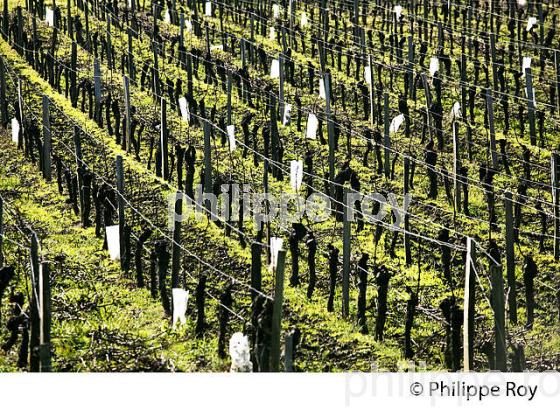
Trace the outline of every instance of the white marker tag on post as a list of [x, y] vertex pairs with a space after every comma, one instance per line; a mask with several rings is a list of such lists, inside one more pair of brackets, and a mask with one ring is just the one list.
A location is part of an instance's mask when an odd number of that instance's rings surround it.
[[531, 64], [532, 60], [531, 57], [523, 57], [522, 64], [522, 77], [525, 77], [526, 70], [527, 68], [531, 68]]
[[54, 27], [54, 10], [50, 8], [47, 7], [46, 12], [46, 22], [48, 26], [53, 27]]
[[120, 244], [119, 229], [119, 225], [106, 226], [106, 233], [108, 249], [111, 259], [115, 261], [120, 259]]
[[19, 122], [16, 118], [12, 118], [11, 123], [12, 138], [12, 142], [16, 143], [16, 145], [19, 141], [20, 126]]
[[192, 22], [189, 20], [185, 20], [185, 28], [187, 32], [192, 32]]
[[251, 361], [251, 354], [249, 341], [247, 336], [240, 332], [236, 332], [231, 336], [229, 344], [229, 352], [231, 360], [230, 372], [252, 372], [253, 365]]
[[207, 16], [211, 16], [212, 14], [212, 3], [209, 1], [208, 0], [205, 4], [205, 15]]
[[294, 191], [298, 191], [302, 185], [303, 177], [303, 161], [299, 160], [292, 160], [290, 163], [290, 182], [291, 186]]
[[270, 71], [270, 75], [271, 79], [274, 79], [279, 78], [280, 67], [279, 66], [279, 60], [277, 59], [273, 59], [271, 65]]
[[302, 28], [308, 25], [308, 18], [306, 13], [304, 12], [302, 12], [300, 22], [300, 24]]
[[174, 329], [178, 321], [182, 325], [186, 324], [186, 313], [188, 302], [189, 296], [189, 292], [179, 288], [172, 288], [173, 310], [173, 314], [172, 325]]
[[371, 68], [370, 66], [366, 66], [365, 68], [364, 66], [364, 78], [365, 82], [369, 85], [371, 85]]
[[269, 39], [271, 40], [275, 40], [276, 36], [275, 28], [274, 27], [270, 27], [269, 30]]
[[319, 95], [322, 99], [326, 100], [326, 92], [325, 87], [324, 80], [325, 79], [321, 78], [319, 80]]
[[398, 115], [392, 119], [390, 126], [390, 130], [389, 128], [390, 133], [397, 133], [400, 127], [404, 120], [404, 114], [400, 114]]
[[286, 126], [290, 123], [291, 117], [291, 104], [287, 103], [284, 106], [283, 120], [282, 123], [285, 127]]
[[180, 97], [178, 101], [180, 109], [182, 119], [187, 122], [191, 121], [190, 120], [190, 114], [188, 106], [188, 103], [185, 97]]
[[278, 4], [274, 4], [273, 7], [273, 17], [274, 19], [278, 19], [280, 16], [280, 6]]
[[170, 15], [169, 10], [166, 10], [164, 16], [164, 22], [169, 24], [170, 22], [171, 24], [171, 19]]
[[430, 76], [432, 76], [433, 77], [435, 73], [439, 71], [439, 59], [436, 57], [431, 57], [430, 60], [430, 64], [429, 68]]
[[462, 117], [461, 105], [460, 104], [458, 101], [456, 101], [453, 106], [451, 112], [451, 119], [454, 120], [461, 119]]
[[270, 241], [271, 255], [271, 263], [270, 265], [271, 269], [275, 269], [277, 266], [278, 254], [281, 249], [282, 249], [283, 243], [283, 239], [281, 238], [275, 237], [271, 237]]
[[306, 138], [315, 140], [318, 127], [318, 120], [315, 114], [313, 113], [309, 113], [308, 118], [306, 132]]
[[394, 10], [396, 17], [397, 21], [401, 20], [402, 12], [403, 9], [401, 5], [396, 5], [394, 6]]
[[227, 132], [229, 140], [229, 151], [232, 152], [235, 150], [236, 146], [235, 129], [235, 125], [228, 125], [227, 128]]
[[533, 27], [537, 25], [537, 18], [535, 17], [529, 17], [528, 20], [527, 24], [526, 31], [530, 31]]

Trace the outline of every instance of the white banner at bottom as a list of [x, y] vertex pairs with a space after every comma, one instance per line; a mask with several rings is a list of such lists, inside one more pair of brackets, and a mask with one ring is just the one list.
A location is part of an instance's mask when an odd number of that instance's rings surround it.
[[0, 393], [2, 408], [11, 408], [25, 400], [25, 408], [74, 409], [124, 408], [129, 409], [183, 408], [264, 409], [278, 408], [311, 409], [382, 409], [408, 408], [416, 410], [437, 408], [443, 405], [447, 408], [480, 408], [497, 405], [507, 406], [508, 410], [523, 408], [551, 409], [557, 407], [560, 396], [560, 372], [530, 373], [389, 373], [373, 372], [369, 373], [310, 374], [294, 373], [261, 374], [257, 373], [180, 373], [158, 374], [137, 373], [127, 374], [71, 374], [67, 373], [35, 374], [0, 374]]

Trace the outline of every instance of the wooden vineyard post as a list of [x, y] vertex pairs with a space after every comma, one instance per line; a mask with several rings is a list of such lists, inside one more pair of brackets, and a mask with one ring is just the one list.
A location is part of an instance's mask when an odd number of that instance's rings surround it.
[[50, 124], [49, 101], [48, 97], [45, 95], [43, 95], [42, 100], [42, 110], [43, 132], [43, 142], [42, 159], [41, 163], [43, 168], [43, 176], [47, 181], [51, 181], [51, 155], [52, 145]]
[[551, 177], [552, 195], [554, 211], [554, 239], [553, 251], [555, 260], [558, 260], [560, 257], [560, 201], [559, 178], [560, 174], [559, 170], [560, 166], [560, 155], [556, 152], [551, 153]]
[[374, 75], [373, 60], [371, 55], [369, 55], [370, 79], [369, 89], [370, 105], [370, 123], [372, 127], [373, 127], [376, 121], [375, 102], [375, 90]]
[[208, 22], [205, 22], [205, 31], [206, 49], [206, 54], [209, 55], [210, 55], [210, 38], [209, 31]]
[[67, 0], [67, 21], [66, 25], [68, 37], [72, 40], [74, 40], [73, 29], [72, 19], [71, 6], [71, 0]]
[[[410, 243], [410, 217], [408, 211], [404, 209], [404, 237], [405, 259], [405, 264], [409, 267], [412, 263], [412, 255]], [[410, 165], [410, 157], [404, 157], [404, 187], [403, 192], [405, 196], [409, 193]]]
[[284, 368], [285, 372], [294, 372], [293, 362], [294, 358], [293, 359], [294, 347], [294, 334], [291, 332], [285, 336], [284, 360], [284, 364], [285, 364]]
[[354, 32], [355, 42], [358, 43], [359, 41], [359, 17], [360, 13], [359, 8], [359, 0], [353, 0], [353, 18], [352, 22], [354, 26]]
[[17, 14], [16, 24], [15, 43], [21, 48], [19, 49], [23, 51], [23, 19], [22, 8], [18, 6], [16, 10]]
[[2, 17], [3, 15], [2, 22], [2, 37], [6, 40], [8, 39], [9, 25], [9, 17], [8, 0], [4, 0], [3, 5], [3, 10]]
[[130, 6], [130, 10], [133, 16], [134, 16], [136, 6], [135, 4], [136, 0], [129, 0], [128, 3]]
[[293, 28], [294, 24], [295, 24], [294, 20], [295, 20], [297, 4], [296, 4], [298, 0], [290, 0], [289, 3], [289, 32], [291, 33], [290, 40], [290, 48], [293, 48], [295, 41], [295, 32]]
[[[17, 88], [18, 96], [19, 112], [21, 121], [20, 128], [20, 135], [22, 135], [23, 136], [25, 131], [24, 126], [24, 105], [22, 89], [22, 81], [20, 77], [18, 77]], [[24, 138], [19, 138], [18, 141], [18, 149], [22, 149], [23, 147]]]
[[421, 73], [421, 77], [424, 89], [425, 94], [426, 112], [426, 120], [429, 133], [431, 139], [433, 139], [433, 126], [431, 118], [430, 110], [431, 102], [431, 97], [429, 85], [425, 73]]
[[119, 237], [120, 251], [120, 261], [121, 269], [124, 269], [125, 261], [125, 234], [125, 199], [124, 176], [123, 159], [121, 155], [116, 155], [116, 172], [118, 204]]
[[406, 75], [408, 79], [408, 97], [415, 100], [414, 79], [414, 43], [413, 36], [409, 35], [407, 38], [408, 50], [408, 60], [407, 73]]
[[179, 16], [179, 22], [180, 32], [179, 43], [180, 47], [184, 47], [184, 39], [185, 21], [185, 17], [183, 12], [181, 12]]
[[501, 267], [493, 262], [490, 262], [490, 269], [491, 293], [491, 303], [494, 314], [495, 357], [495, 370], [506, 371], [507, 362], [506, 351], [505, 324], [505, 312], [504, 285]]
[[384, 146], [384, 170], [385, 176], [388, 180], [391, 175], [390, 144], [390, 130], [389, 107], [389, 97], [388, 93], [384, 93]]
[[83, 1], [83, 5], [85, 16], [85, 44], [87, 51], [91, 51], [90, 33], [89, 26], [89, 7], [90, 7], [87, 1]]
[[[56, 47], [58, 42], [57, 37], [59, 28], [58, 26], [59, 22], [55, 15], [55, 27], [52, 33], [51, 41], [50, 54], [51, 55], [47, 54], [47, 61], [48, 79], [49, 83], [52, 87], [56, 87], [56, 79], [54, 59], [53, 56], [55, 55]], [[38, 39], [37, 34], [33, 38]], [[34, 23], [34, 29], [36, 29], [36, 25]], [[60, 83], [58, 88], [60, 89]], [[32, 21], [35, 23], [35, 20]]]
[[74, 141], [76, 162], [77, 172], [77, 187], [79, 195], [80, 213], [80, 217], [83, 228], [85, 226], [84, 201], [83, 186], [83, 173], [84, 167], [82, 161], [82, 152], [80, 134], [80, 129], [77, 125], [74, 128], [74, 133], [73, 137]]
[[461, 212], [461, 182], [459, 179], [459, 174], [461, 169], [460, 148], [460, 142], [458, 132], [458, 124], [456, 119], [453, 119], [452, 123], [453, 133], [453, 153], [454, 159], [453, 168], [454, 190], [455, 207], [455, 211], [457, 214]]
[[320, 42], [317, 43], [318, 53], [319, 59], [320, 71], [326, 74], [325, 60], [324, 47], [322, 43]]
[[512, 202], [512, 193], [506, 190], [505, 195], [505, 208], [506, 230], [506, 266], [508, 290], [508, 296], [509, 318], [512, 324], [517, 324], [517, 312], [516, 289], [515, 266], [514, 243], [514, 222]]
[[76, 42], [72, 42], [71, 51], [71, 56], [70, 79], [70, 95], [72, 107], [76, 108], [78, 100], [77, 77], [77, 46]]
[[225, 35], [223, 26], [224, 14], [223, 16], [224, 9], [223, 5], [220, 4], [218, 8], [220, 24], [220, 36], [223, 47], [224, 52], [228, 52], [228, 47], [226, 33]]
[[[270, 168], [269, 164], [269, 160], [265, 158], [263, 162], [263, 191], [264, 195], [268, 195], [269, 191], [269, 176], [268, 178]], [[270, 222], [267, 218], [266, 225], [267, 230], [266, 239], [266, 243], [270, 244], [271, 232]], [[267, 248], [267, 263], [271, 263], [271, 248], [269, 245]], [[268, 216], [270, 209], [268, 200], [265, 204], [265, 211]], [[260, 222], [261, 225], [259, 229], [262, 232], [264, 232], [264, 227], [262, 227], [262, 222]]]
[[464, 305], [463, 342], [463, 371], [469, 371], [473, 370], [473, 351], [475, 320], [475, 303], [476, 275], [475, 271], [476, 259], [476, 249], [474, 241], [471, 237], [467, 237], [467, 242], [466, 244], [467, 250], [465, 270]]
[[[323, 0], [321, 3], [322, 5], [320, 9], [321, 13], [321, 20], [323, 24], [324, 41], [323, 44], [328, 44], [329, 27], [329, 8], [328, 10], [329, 5], [326, 0]], [[326, 52], [326, 50], [323, 51]], [[320, 44], [322, 43], [317, 43]]]
[[188, 91], [189, 95], [193, 95], [193, 81], [192, 77], [193, 77], [192, 57], [190, 53], [188, 53], [186, 57], [187, 73], [187, 83]]
[[158, 98], [161, 94], [160, 86], [159, 65], [159, 58], [158, 60], [159, 46], [156, 40], [152, 41], [153, 53], [153, 60], [154, 68], [153, 81], [154, 99], [156, 103]]
[[[329, 154], [328, 153], [329, 176], [329, 181], [332, 183], [334, 181], [335, 173], [335, 140], [334, 125], [331, 120], [331, 94], [330, 90], [331, 86], [331, 80], [330, 73], [326, 72], [323, 78], [326, 100], [326, 116], [328, 136]], [[331, 194], [335, 192], [334, 186], [331, 185], [330, 192]]]
[[461, 42], [461, 79], [460, 83], [461, 85], [461, 105], [466, 117], [467, 107], [467, 66], [466, 43], [466, 39], [465, 35], [462, 35]]
[[171, 288], [179, 288], [179, 274], [181, 262], [181, 229], [182, 209], [183, 205], [182, 196], [183, 194], [179, 191], [177, 191], [175, 197], [175, 204], [173, 222], [173, 232], [172, 255], [172, 265]]
[[133, 33], [131, 28], [128, 28], [127, 32], [128, 36], [128, 40], [127, 44], [128, 50], [127, 58], [128, 66], [128, 75], [130, 79], [134, 82], [135, 80], [134, 59], [133, 50], [133, 42], [132, 44]]
[[179, 63], [180, 67], [184, 69], [186, 68], [187, 60], [187, 52], [184, 46], [184, 43], [181, 43], [181, 39], [178, 51], [178, 55]]
[[[0, 266], [4, 266], [3, 242], [4, 234], [3, 212], [3, 200], [1, 196], [0, 198]], [[1, 311], [0, 313], [0, 318], [1, 316]]]
[[50, 352], [51, 336], [51, 295], [50, 272], [49, 262], [43, 261], [40, 267], [40, 277], [39, 281], [40, 293], [41, 324], [40, 341], [40, 366], [41, 372], [51, 372], [51, 356]]
[[228, 70], [227, 75], [227, 125], [232, 125], [232, 83], [231, 72], [232, 71]]
[[261, 291], [262, 283], [262, 261], [261, 256], [262, 248], [260, 243], [251, 243], [251, 298], [253, 302], [257, 296], [257, 291]]
[[246, 62], [246, 40], [242, 38], [240, 41], [240, 45], [241, 61], [241, 68], [245, 69], [247, 65]]
[[271, 152], [272, 162], [273, 166], [271, 168], [272, 174], [277, 180], [279, 175], [283, 175], [281, 171], [276, 164], [281, 162], [280, 153], [280, 149], [281, 147], [278, 129], [277, 117], [276, 98], [276, 94], [270, 94], [270, 126], [271, 148]]
[[98, 124], [101, 124], [102, 113], [101, 112], [101, 73], [100, 64], [98, 58], [94, 58], [94, 86], [95, 108], [95, 118]]
[[40, 302], [39, 297], [40, 293], [39, 284], [39, 276], [38, 239], [36, 233], [31, 233], [30, 238], [31, 243], [30, 254], [31, 282], [30, 320], [31, 319], [30, 352], [30, 372], [39, 372], [40, 370], [39, 350], [41, 333], [41, 328], [39, 308]]
[[560, 114], [560, 50], [555, 50], [554, 53], [554, 62], [556, 73], [556, 88], [557, 86], [556, 95], [556, 99], [558, 114]]
[[130, 89], [130, 82], [129, 77], [125, 76], [123, 77], [124, 97], [125, 111], [126, 141], [125, 143], [127, 152], [130, 152], [131, 140], [131, 131], [132, 127], [131, 122], [131, 112]]
[[107, 41], [106, 39], [107, 45], [107, 63], [109, 70], [115, 69], [115, 65], [113, 63], [112, 49], [111, 32], [111, 18], [110, 13], [107, 13]]
[[498, 92], [498, 78], [497, 74], [496, 53], [496, 37], [495, 33], [489, 33], [490, 52], [492, 67], [493, 88], [494, 92]]
[[0, 122], [3, 127], [6, 127], [8, 123], [8, 116], [6, 96], [6, 84], [5, 73], [6, 71], [4, 59], [0, 56]]
[[279, 64], [279, 106], [278, 110], [279, 114], [278, 115], [281, 121], [283, 121], [284, 115], [284, 75], [285, 77], [284, 70], [284, 57], [282, 53], [280, 53], [278, 58]]
[[525, 69], [526, 84], [527, 102], [529, 123], [530, 139], [531, 145], [536, 145], [537, 141], [536, 140], [535, 112], [534, 97], [535, 99], [534, 93], [531, 68], [529, 67]]
[[198, 17], [198, 13], [197, 4], [194, 0], [192, 3], [193, 5], [192, 9], [193, 13], [193, 31], [196, 37], [200, 38], [202, 34], [201, 29], [200, 21]]
[[162, 96], [161, 101], [161, 112], [160, 135], [160, 145], [161, 159], [162, 175], [163, 179], [168, 180], [169, 178], [169, 163], [168, 146], [169, 132], [167, 122], [167, 104], [166, 100]]
[[492, 91], [489, 87], [486, 91], [486, 104], [488, 115], [488, 119], [490, 139], [490, 145], [489, 149], [491, 154], [492, 165], [493, 169], [498, 170], [498, 154], [496, 148], [495, 130], [494, 123], [493, 98]]
[[280, 368], [281, 332], [282, 310], [284, 286], [284, 275], [286, 251], [282, 249], [278, 251], [277, 261], [277, 265], [275, 269], [275, 288], [273, 308], [271, 344], [271, 366], [270, 368], [272, 372], [278, 372]]
[[350, 267], [351, 245], [351, 223], [349, 216], [348, 207], [352, 205], [348, 203], [348, 188], [344, 187], [343, 203], [343, 271], [342, 294], [342, 314], [346, 319], [349, 315], [349, 298], [350, 276]]
[[[208, 120], [204, 119], [204, 158], [204, 193], [212, 193], [212, 171], [211, 148], [211, 134], [210, 125]], [[211, 204], [208, 200], [205, 205], [205, 206], [208, 211], [211, 211]]]

